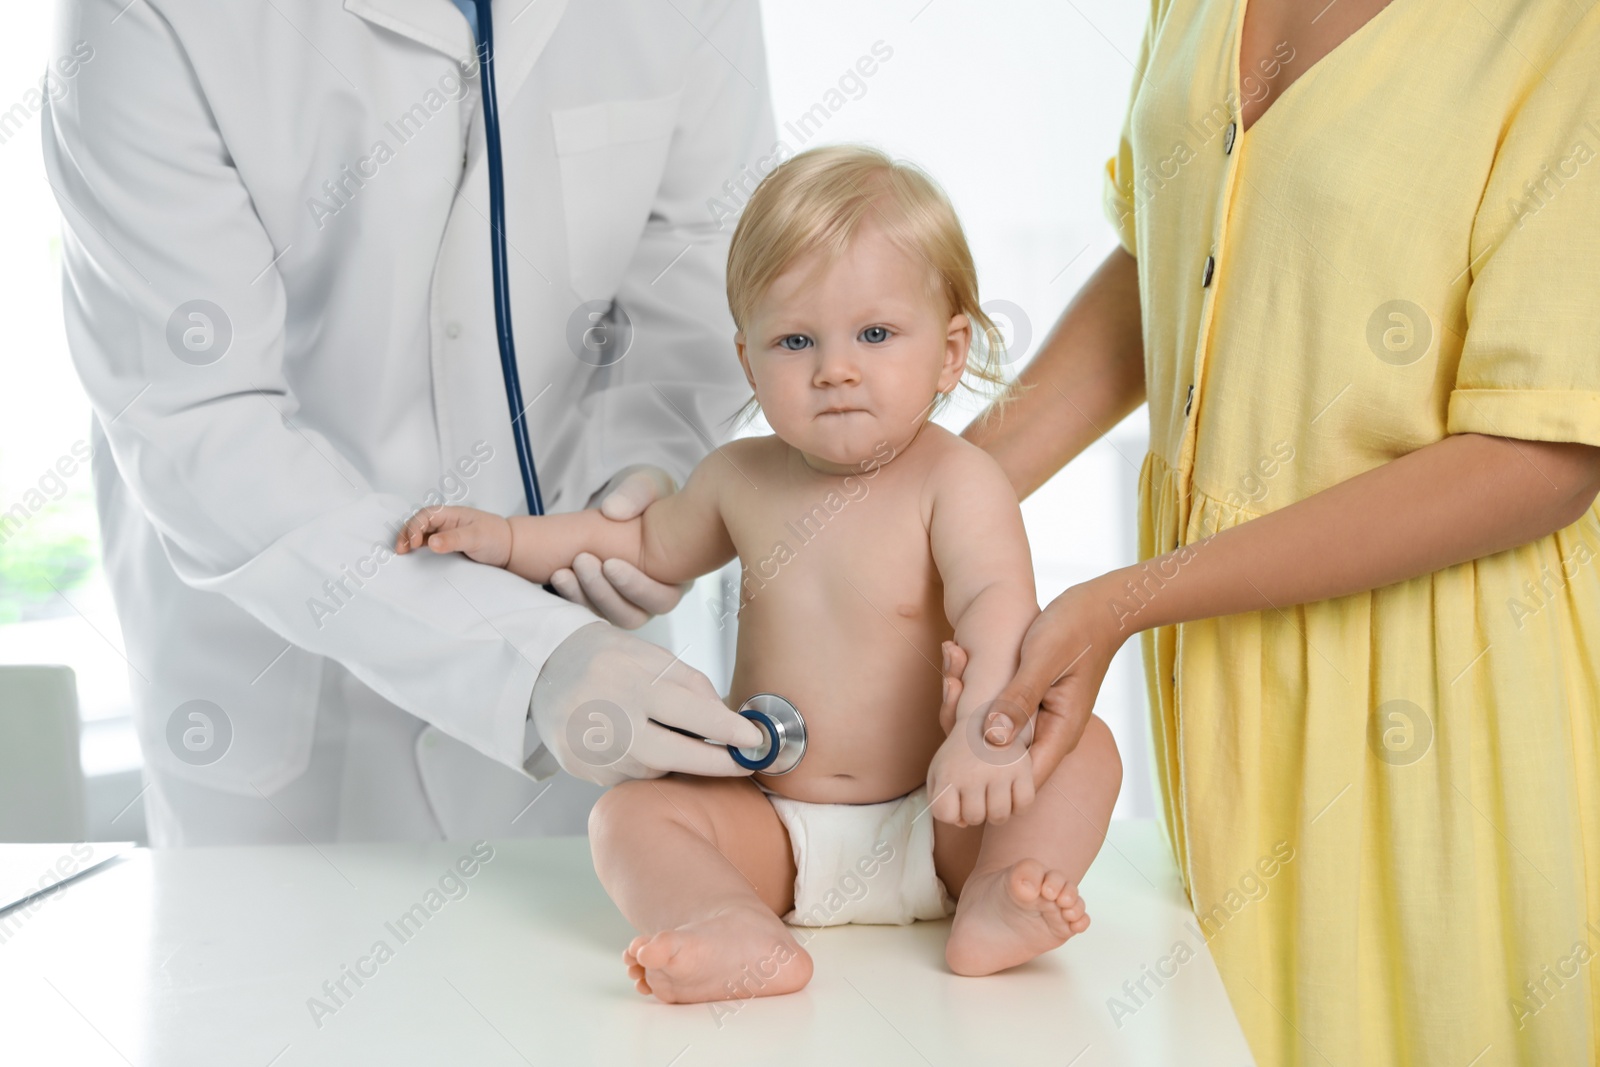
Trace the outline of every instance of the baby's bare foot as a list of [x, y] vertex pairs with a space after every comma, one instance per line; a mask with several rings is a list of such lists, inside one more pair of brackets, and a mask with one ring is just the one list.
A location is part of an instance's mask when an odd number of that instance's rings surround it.
[[1061, 871], [1047, 869], [1036, 859], [1024, 859], [1006, 868], [970, 877], [962, 888], [959, 911], [954, 919], [946, 950], [947, 963], [955, 973], [970, 976], [987, 975], [1022, 963], [1058, 946], [1088, 927], [1089, 919], [1080, 896]]
[[789, 933], [787, 926], [770, 911], [737, 906], [684, 926], [634, 938], [623, 955], [639, 993], [651, 994], [668, 1003], [690, 1003], [781, 994], [796, 991], [810, 982], [813, 964], [810, 956]]

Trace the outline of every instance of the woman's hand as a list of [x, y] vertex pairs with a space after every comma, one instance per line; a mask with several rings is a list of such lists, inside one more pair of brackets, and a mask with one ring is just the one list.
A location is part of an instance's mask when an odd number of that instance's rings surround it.
[[[675, 586], [655, 581], [628, 561], [619, 558], [603, 560], [588, 552], [578, 554], [569, 566], [553, 572], [550, 583], [563, 598], [584, 606], [618, 627], [635, 630], [654, 616], [671, 611], [693, 585], [692, 580]], [[600, 510], [610, 520], [628, 521], [643, 513], [651, 503], [676, 491], [674, 479], [660, 468], [648, 465], [636, 465], [620, 471], [602, 491]]]
[[[1112, 658], [1133, 630], [1119, 631], [1110, 604], [1115, 598], [1103, 590], [1099, 579], [1068, 588], [1045, 608], [1024, 636], [1018, 671], [994, 701], [982, 726], [985, 739], [1002, 746], [1034, 717], [1034, 734], [1030, 749], [1034, 787], [1040, 787], [1080, 740]], [[955, 642], [946, 642], [945, 697], [939, 720], [948, 735], [953, 727], [967, 655]]]
[[474, 561], [504, 568], [510, 560], [512, 544], [511, 524], [505, 517], [472, 508], [455, 506], [443, 506], [418, 510], [405, 524], [397, 535], [394, 550], [400, 555], [427, 546], [437, 553], [462, 552]]

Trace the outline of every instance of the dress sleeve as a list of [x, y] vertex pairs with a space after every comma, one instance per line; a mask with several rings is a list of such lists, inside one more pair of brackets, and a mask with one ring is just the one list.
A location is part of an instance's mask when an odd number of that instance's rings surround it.
[[1106, 161], [1102, 198], [1104, 210], [1123, 248], [1131, 255], [1137, 256], [1136, 245], [1134, 185], [1134, 164], [1131, 145], [1131, 122], [1134, 103], [1144, 80], [1154, 35], [1166, 0], [1152, 0], [1151, 9], [1134, 67], [1124, 120], [1116, 153]]
[[1547, 441], [1574, 441], [1600, 446], [1600, 174], [1600, 7], [1583, 15], [1508, 122], [1470, 236], [1473, 274], [1466, 304], [1468, 326], [1447, 413], [1447, 430]]

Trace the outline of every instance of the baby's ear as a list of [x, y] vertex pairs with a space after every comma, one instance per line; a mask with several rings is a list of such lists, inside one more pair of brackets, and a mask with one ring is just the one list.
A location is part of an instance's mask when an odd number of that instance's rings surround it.
[[948, 325], [946, 353], [939, 381], [940, 391], [945, 392], [956, 387], [965, 371], [973, 339], [972, 323], [966, 314], [959, 313], [951, 317]]
[[748, 360], [745, 335], [741, 329], [734, 336], [734, 341], [738, 358], [752, 392], [755, 388], [755, 384]]

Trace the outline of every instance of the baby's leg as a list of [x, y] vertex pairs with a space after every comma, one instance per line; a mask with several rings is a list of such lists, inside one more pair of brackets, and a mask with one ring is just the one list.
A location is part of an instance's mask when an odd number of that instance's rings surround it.
[[946, 952], [947, 964], [959, 975], [985, 975], [1020, 964], [1056, 947], [1089, 926], [1076, 886], [1103, 843], [1121, 781], [1121, 763], [1108, 726], [1091, 714], [1079, 744], [1037, 790], [1034, 802], [1002, 823], [982, 825], [981, 846], [973, 859], [968, 829], [935, 822], [935, 869], [940, 867], [939, 835], [947, 839], [941, 879], [959, 897]]
[[629, 922], [642, 932], [625, 950], [624, 959], [639, 991], [676, 1004], [789, 993], [808, 984], [813, 962], [779, 917], [792, 907], [795, 869], [788, 835], [770, 802], [750, 779], [670, 774], [658, 779], [629, 780], [610, 789], [594, 806], [588, 826], [595, 867], [602, 884]]

